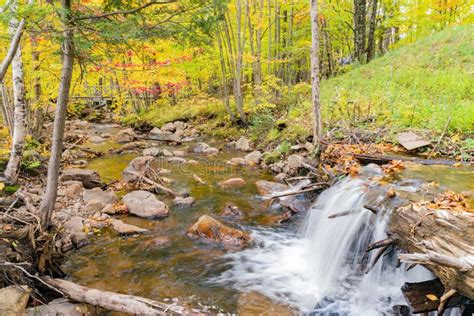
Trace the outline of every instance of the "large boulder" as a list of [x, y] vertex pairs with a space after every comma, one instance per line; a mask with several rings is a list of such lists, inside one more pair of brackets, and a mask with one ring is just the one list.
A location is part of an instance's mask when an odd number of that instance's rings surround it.
[[0, 315], [24, 315], [25, 309], [28, 302], [31, 290], [27, 285], [23, 285], [21, 286], [10, 286], [0, 289]]
[[246, 164], [253, 166], [253, 165], [257, 165], [260, 161], [262, 157], [262, 153], [259, 151], [254, 151], [246, 155], [244, 159]]
[[244, 187], [246, 183], [242, 178], [233, 178], [219, 182], [219, 187], [223, 189], [236, 189]]
[[241, 136], [237, 142], [236, 141], [235, 147], [237, 150], [244, 151], [248, 152], [252, 150], [251, 142], [246, 137], [242, 136], [242, 138]]
[[288, 186], [280, 183], [269, 181], [264, 180], [260, 180], [255, 183], [255, 184], [259, 193], [262, 195], [267, 195], [275, 193], [284, 191], [288, 189]]
[[122, 198], [122, 200], [126, 206], [130, 214], [145, 218], [163, 218], [168, 216], [169, 210], [167, 205], [161, 201], [158, 200], [155, 195], [149, 192], [140, 190], [141, 191], [134, 191], [127, 194]]
[[61, 182], [72, 181], [80, 181], [86, 189], [91, 189], [102, 185], [100, 177], [98, 173], [94, 170], [74, 168], [70, 168], [64, 170], [61, 177]]
[[141, 175], [145, 173], [147, 167], [151, 166], [152, 162], [153, 162], [154, 158], [153, 156], [145, 156], [141, 157], [138, 157], [132, 160], [124, 170], [123, 173], [123, 180], [128, 183], [137, 181], [139, 177], [139, 175]]
[[128, 128], [118, 132], [115, 136], [115, 140], [119, 143], [129, 143], [134, 141], [137, 137], [135, 133], [132, 128]]
[[149, 132], [148, 137], [150, 139], [160, 141], [175, 142], [179, 142], [181, 141], [180, 137], [179, 137], [171, 132], [167, 131], [162, 131], [162, 130], [158, 128], [154, 128]]
[[189, 237], [200, 238], [211, 241], [216, 242], [220, 242], [225, 244], [242, 246], [247, 244], [251, 239], [249, 234], [240, 230], [229, 227], [225, 225], [213, 218], [206, 215], [202, 215], [198, 220], [192, 227], [188, 229], [187, 234]]
[[94, 189], [84, 190], [83, 195], [83, 199], [85, 203], [87, 203], [91, 201], [98, 201], [104, 204], [104, 205], [117, 203], [116, 202], [118, 201], [117, 197], [114, 192], [110, 192], [104, 191], [100, 188], [92, 188]]

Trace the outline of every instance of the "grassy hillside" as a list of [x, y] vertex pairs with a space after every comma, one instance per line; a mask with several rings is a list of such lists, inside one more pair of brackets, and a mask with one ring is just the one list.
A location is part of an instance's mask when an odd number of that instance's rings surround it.
[[[381, 126], [389, 127], [392, 132], [407, 128], [421, 128], [436, 131], [441, 131], [450, 115], [452, 119], [449, 131], [465, 133], [474, 131], [474, 25], [469, 26], [453, 27], [392, 51], [366, 65], [350, 66], [346, 73], [322, 82], [321, 91], [321, 99], [326, 127], [332, 126], [338, 122], [347, 125], [374, 128]], [[310, 84], [302, 83], [285, 92], [277, 105], [255, 111], [250, 109], [254, 102], [249, 97], [246, 101], [251, 115], [251, 125], [249, 131], [254, 137], [270, 141], [303, 139], [310, 134]], [[143, 120], [156, 126], [177, 119], [189, 119], [210, 118], [202, 121], [208, 132], [216, 132], [219, 126], [219, 133], [226, 135], [235, 132], [235, 128], [224, 129], [227, 124], [223, 107], [217, 99], [192, 100], [176, 106], [163, 106], [140, 116], [129, 117], [126, 122], [133, 123]]]

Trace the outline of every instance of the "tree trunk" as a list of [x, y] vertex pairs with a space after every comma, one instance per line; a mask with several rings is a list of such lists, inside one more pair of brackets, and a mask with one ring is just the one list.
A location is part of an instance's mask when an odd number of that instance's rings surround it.
[[[9, 161], [5, 170], [5, 176], [8, 183], [12, 184], [16, 183], [23, 154], [23, 150], [25, 142], [27, 130], [27, 124], [26, 120], [27, 114], [27, 107], [22, 59], [21, 46], [19, 43], [15, 55], [12, 62], [13, 101], [14, 107], [13, 136]], [[14, 17], [10, 22], [10, 33], [14, 38], [16, 30], [20, 27], [18, 22]]]
[[366, 0], [354, 0], [354, 13], [353, 17], [354, 25], [354, 57], [360, 61], [361, 63], [365, 61], [363, 57], [365, 53], [366, 29]]
[[242, 32], [242, 7], [241, 0], [236, 0], [237, 18], [237, 56], [235, 62], [234, 88], [234, 95], [237, 111], [241, 120], [243, 124], [247, 124], [246, 117], [243, 108], [242, 80], [243, 66], [243, 58], [245, 39], [245, 33], [246, 19], [244, 19], [244, 29]]
[[375, 33], [377, 21], [376, 22], [378, 1], [376, 0], [372, 0], [372, 4], [370, 21], [368, 38], [367, 55], [367, 62], [370, 62], [375, 56]]
[[439, 277], [445, 288], [445, 295], [449, 292], [453, 295], [457, 291], [470, 299], [474, 299], [474, 247], [474, 214], [469, 212], [457, 211], [433, 210], [423, 206], [410, 205], [399, 208], [392, 213], [389, 226], [389, 236], [397, 246], [407, 253], [399, 255], [399, 259], [403, 262], [422, 264]]
[[43, 229], [49, 226], [57, 196], [57, 192], [60, 164], [63, 145], [64, 133], [68, 102], [73, 69], [73, 30], [70, 24], [71, 14], [71, 4], [70, 0], [61, 0], [61, 4], [64, 12], [63, 13], [62, 21], [64, 29], [64, 34], [62, 48], [63, 62], [61, 79], [57, 101], [53, 132], [51, 155], [48, 167], [48, 171], [46, 191], [40, 207], [41, 217], [41, 222]]
[[0, 82], [4, 83], [3, 82], [3, 80], [8, 69], [16, 53], [18, 46], [19, 46], [25, 23], [25, 19], [22, 19], [18, 25], [17, 29], [12, 38], [9, 49], [0, 67]]
[[219, 29], [217, 36], [219, 51], [220, 55], [221, 73], [221, 77], [222, 95], [224, 103], [225, 106], [231, 120], [232, 121], [236, 120], [235, 119], [234, 114], [230, 106], [229, 93], [228, 89], [227, 74], [225, 60], [225, 55], [224, 53], [220, 30]]
[[312, 36], [311, 57], [311, 73], [312, 91], [312, 95], [313, 123], [313, 142], [317, 147], [319, 145], [322, 133], [322, 122], [320, 100], [320, 89], [319, 66], [319, 41], [318, 18], [318, 7], [317, 0], [311, 0], [311, 6], [310, 10], [311, 18], [311, 32]]

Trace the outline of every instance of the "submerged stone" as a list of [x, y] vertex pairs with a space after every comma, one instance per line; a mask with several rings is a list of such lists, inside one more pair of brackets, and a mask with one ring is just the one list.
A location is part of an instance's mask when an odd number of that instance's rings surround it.
[[263, 195], [268, 195], [276, 192], [280, 192], [284, 191], [288, 189], [288, 186], [280, 183], [269, 181], [264, 180], [260, 180], [255, 183], [255, 184], [259, 193]]
[[220, 242], [225, 244], [238, 245], [240, 246], [248, 244], [251, 239], [249, 234], [240, 230], [229, 227], [225, 225], [213, 218], [206, 215], [202, 215], [198, 220], [192, 227], [188, 229], [187, 234], [188, 236], [196, 238], [203, 238], [215, 242]]

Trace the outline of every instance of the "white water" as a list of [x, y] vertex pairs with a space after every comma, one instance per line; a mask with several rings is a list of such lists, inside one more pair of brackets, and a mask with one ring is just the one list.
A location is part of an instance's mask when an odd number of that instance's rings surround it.
[[[217, 281], [229, 284], [240, 290], [249, 291], [257, 291], [273, 299], [296, 307], [303, 313], [350, 315], [379, 315], [390, 312], [393, 305], [405, 304], [400, 289], [404, 282], [416, 282], [430, 279], [431, 275], [425, 268], [417, 267], [407, 272], [405, 267], [396, 268], [396, 254], [392, 253], [382, 257], [369, 273], [365, 273], [365, 268], [377, 251], [370, 254], [367, 260], [363, 260], [368, 243], [386, 238], [385, 230], [389, 214], [382, 212], [375, 215], [363, 208], [368, 197], [368, 193], [375, 184], [370, 181], [370, 177], [381, 172], [377, 166], [367, 166], [359, 178], [346, 178], [322, 193], [308, 212], [299, 231], [293, 233], [271, 230], [256, 230], [253, 234], [258, 246], [236, 253], [230, 254], [231, 266]], [[329, 219], [330, 214], [353, 210], [351, 215]]]

